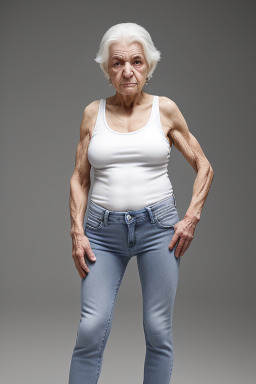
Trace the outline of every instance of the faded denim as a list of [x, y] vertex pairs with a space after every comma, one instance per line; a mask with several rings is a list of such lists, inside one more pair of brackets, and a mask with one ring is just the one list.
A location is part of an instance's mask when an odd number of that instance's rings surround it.
[[170, 384], [174, 355], [172, 329], [172, 316], [179, 274], [180, 257], [175, 258], [174, 254], [177, 244], [171, 251], [168, 247], [172, 239], [174, 232], [173, 226], [180, 220], [177, 212], [175, 194], [168, 198], [139, 210], [133, 210], [124, 212], [110, 211], [90, 201], [88, 209], [88, 217], [84, 228], [85, 234], [89, 239], [91, 247], [97, 258], [94, 263], [85, 257], [91, 272], [81, 281], [81, 316], [78, 328], [76, 341], [72, 356], [69, 377], [69, 384], [97, 384], [102, 367], [104, 349], [111, 329], [112, 317], [117, 295], [126, 268], [130, 258], [136, 256], [142, 290], [143, 306], [143, 323], [146, 347], [143, 384]]

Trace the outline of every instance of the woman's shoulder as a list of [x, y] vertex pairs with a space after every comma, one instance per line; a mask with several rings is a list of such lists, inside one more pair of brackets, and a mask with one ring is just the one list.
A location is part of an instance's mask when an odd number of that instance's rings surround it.
[[90, 103], [84, 108], [83, 113], [82, 121], [81, 126], [81, 130], [85, 132], [83, 133], [89, 134], [91, 137], [96, 122], [99, 109], [100, 100], [95, 100]]
[[85, 106], [84, 110], [84, 114], [85, 114], [87, 118], [94, 118], [96, 113], [96, 116], [99, 108], [100, 100], [94, 100], [86, 106]]
[[164, 96], [159, 96], [159, 107], [164, 108], [162, 109], [169, 108], [167, 109], [174, 108], [175, 108], [176, 104], [174, 100], [168, 97]]
[[178, 108], [177, 105], [174, 100], [170, 99], [169, 97], [163, 96], [159, 96], [159, 109], [160, 117], [163, 127], [166, 127], [168, 133], [170, 129], [170, 128], [173, 124], [173, 122], [177, 113]]
[[174, 100], [168, 97], [164, 96], [159, 96], [159, 108], [160, 112], [163, 116], [170, 119], [177, 110], [177, 105]]

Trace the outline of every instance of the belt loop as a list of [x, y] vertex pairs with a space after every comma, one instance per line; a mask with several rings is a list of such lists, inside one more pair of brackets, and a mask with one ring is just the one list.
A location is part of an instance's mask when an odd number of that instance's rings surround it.
[[104, 222], [104, 226], [107, 226], [108, 224], [108, 222], [109, 210], [106, 209], [104, 213], [104, 217], [103, 218]]
[[145, 207], [149, 215], [151, 223], [155, 223], [155, 219], [152, 211], [150, 207]]

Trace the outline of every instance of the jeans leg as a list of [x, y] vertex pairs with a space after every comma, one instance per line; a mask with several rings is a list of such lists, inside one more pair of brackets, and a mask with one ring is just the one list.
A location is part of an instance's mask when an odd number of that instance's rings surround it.
[[103, 354], [108, 337], [110, 332], [114, 307], [117, 295], [124, 273], [130, 257], [120, 256], [107, 251], [92, 248], [98, 260], [94, 262], [87, 260], [90, 270], [89, 274], [83, 279], [81, 279], [81, 316], [78, 328], [76, 341], [72, 356], [69, 375], [69, 384], [96, 384], [99, 378], [102, 366]]
[[172, 229], [169, 230], [163, 229], [163, 234], [157, 245], [156, 244], [146, 251], [138, 254], [137, 261], [142, 289], [143, 303], [143, 323], [146, 345], [146, 352], [144, 368], [144, 379], [143, 384], [154, 384], [158, 383], [165, 384], [169, 384], [171, 376], [173, 364], [173, 348], [172, 325], [172, 316], [178, 280], [179, 272], [180, 258], [176, 259], [174, 255], [174, 249], [171, 251], [168, 247], [174, 233]]

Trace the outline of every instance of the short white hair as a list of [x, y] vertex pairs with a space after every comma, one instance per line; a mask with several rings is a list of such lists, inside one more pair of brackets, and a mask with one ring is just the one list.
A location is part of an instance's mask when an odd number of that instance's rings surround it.
[[133, 42], [138, 42], [142, 45], [145, 57], [149, 66], [148, 79], [152, 77], [158, 62], [161, 57], [161, 52], [155, 47], [150, 35], [147, 30], [143, 27], [135, 23], [119, 23], [109, 28], [102, 38], [97, 56], [94, 60], [99, 63], [102, 70], [108, 80], [109, 76], [107, 70], [109, 58], [109, 48], [112, 43], [120, 42], [124, 41]]

